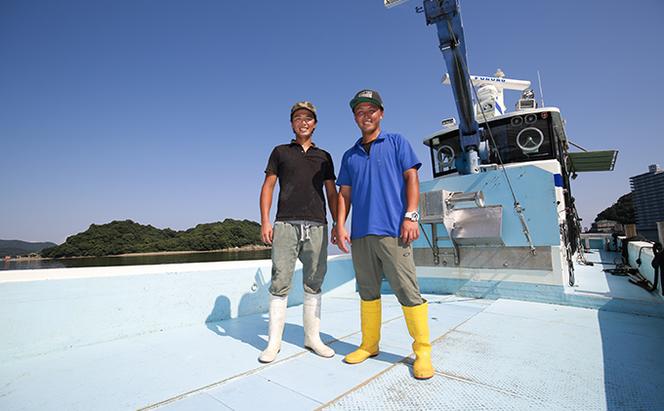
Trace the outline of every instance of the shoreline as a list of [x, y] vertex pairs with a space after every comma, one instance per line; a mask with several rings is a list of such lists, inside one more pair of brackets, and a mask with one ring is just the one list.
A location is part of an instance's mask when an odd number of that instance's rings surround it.
[[[145, 256], [175, 255], [184, 254], [199, 254], [206, 253], [229, 252], [259, 251], [272, 249], [270, 246], [254, 245], [250, 245], [248, 246], [236, 247], [214, 250], [190, 251], [165, 251], [155, 252], [133, 253], [120, 254], [116, 255], [102, 256], [105, 257], [122, 257]], [[86, 257], [70, 257], [73, 258], [88, 258]]]
[[100, 258], [134, 257], [151, 256], [181, 255], [186, 254], [193, 254], [212, 253], [223, 252], [227, 253], [253, 251], [259, 251], [268, 250], [272, 248], [271, 246], [263, 245], [246, 245], [248, 246], [225, 248], [226, 249], [208, 250], [202, 250], [198, 251], [194, 250], [180, 251], [164, 251], [135, 253], [129, 253], [113, 255], [97, 256], [86, 256], [64, 257], [55, 258], [35, 257], [23, 257], [13, 258], [3, 261], [28, 261], [51, 260], [77, 259]]

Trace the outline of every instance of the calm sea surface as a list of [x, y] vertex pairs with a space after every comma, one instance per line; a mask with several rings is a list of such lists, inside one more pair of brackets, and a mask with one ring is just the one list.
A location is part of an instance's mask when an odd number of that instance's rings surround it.
[[82, 267], [112, 266], [158, 264], [226, 261], [269, 259], [271, 258], [271, 250], [267, 250], [228, 252], [196, 253], [188, 254], [163, 255], [145, 256], [109, 257], [44, 260], [4, 261], [0, 261], [0, 270], [40, 269], [57, 268]]

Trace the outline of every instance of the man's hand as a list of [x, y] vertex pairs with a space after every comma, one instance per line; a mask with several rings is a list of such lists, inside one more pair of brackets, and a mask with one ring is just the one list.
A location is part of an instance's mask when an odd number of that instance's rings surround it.
[[272, 201], [272, 196], [277, 180], [277, 175], [272, 173], [267, 173], [262, 187], [259, 201], [261, 216], [261, 233], [262, 241], [266, 244], [272, 244], [273, 238], [273, 228], [270, 222], [269, 212]]
[[405, 219], [402, 224], [401, 229], [401, 236], [402, 242], [406, 245], [408, 245], [419, 237], [419, 226], [417, 222], [414, 222], [408, 219]]
[[265, 222], [261, 224], [261, 231], [262, 241], [266, 244], [270, 244], [271, 246], [273, 239], [273, 230], [272, 226], [270, 222]]
[[335, 225], [334, 224], [331, 230], [331, 240], [330, 238], [331, 244], [336, 245], [337, 243], [337, 226]]
[[336, 239], [338, 248], [345, 253], [348, 253], [349, 251], [348, 247], [346, 243], [350, 244], [351, 240], [350, 236], [346, 230], [345, 227], [339, 225], [336, 227], [337, 233], [337, 237]]

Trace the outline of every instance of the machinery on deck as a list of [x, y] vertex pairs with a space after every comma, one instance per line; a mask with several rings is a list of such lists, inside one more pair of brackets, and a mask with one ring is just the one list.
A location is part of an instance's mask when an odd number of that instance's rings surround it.
[[[465, 40], [458, 0], [426, 0], [415, 10], [425, 15], [427, 25], [435, 25], [448, 72], [442, 82], [452, 87], [460, 123], [451, 118], [443, 121], [443, 129], [424, 139], [424, 144], [429, 147], [434, 180], [421, 182], [420, 205], [424, 238], [415, 244], [415, 257], [417, 266], [454, 267], [453, 277], [493, 278], [497, 270], [508, 270], [522, 281], [557, 285], [574, 283], [572, 256], [579, 251], [581, 227], [569, 181], [582, 171], [609, 171], [613, 169], [617, 154], [615, 150], [571, 153], [560, 110], [554, 107], [538, 107], [529, 81], [507, 79], [500, 69], [494, 76], [472, 76], [468, 69]], [[503, 89], [522, 91], [521, 96], [512, 112], [507, 111], [503, 96]], [[406, 2], [405, 0], [383, 0], [387, 8]]]

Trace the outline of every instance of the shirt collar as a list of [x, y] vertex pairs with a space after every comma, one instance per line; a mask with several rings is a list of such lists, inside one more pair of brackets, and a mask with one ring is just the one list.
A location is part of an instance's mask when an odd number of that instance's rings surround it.
[[[290, 145], [294, 145], [292, 144], [300, 146], [300, 144], [295, 140], [297, 139], [291, 139]], [[311, 147], [309, 148], [317, 148], [314, 142], [312, 140], [311, 142]]]
[[[362, 150], [363, 152], [364, 150], [362, 141], [362, 137], [360, 137], [356, 142], [354, 146], [357, 148]], [[385, 137], [383, 132], [382, 129], [380, 133], [378, 136], [374, 141], [380, 141], [385, 140]]]

